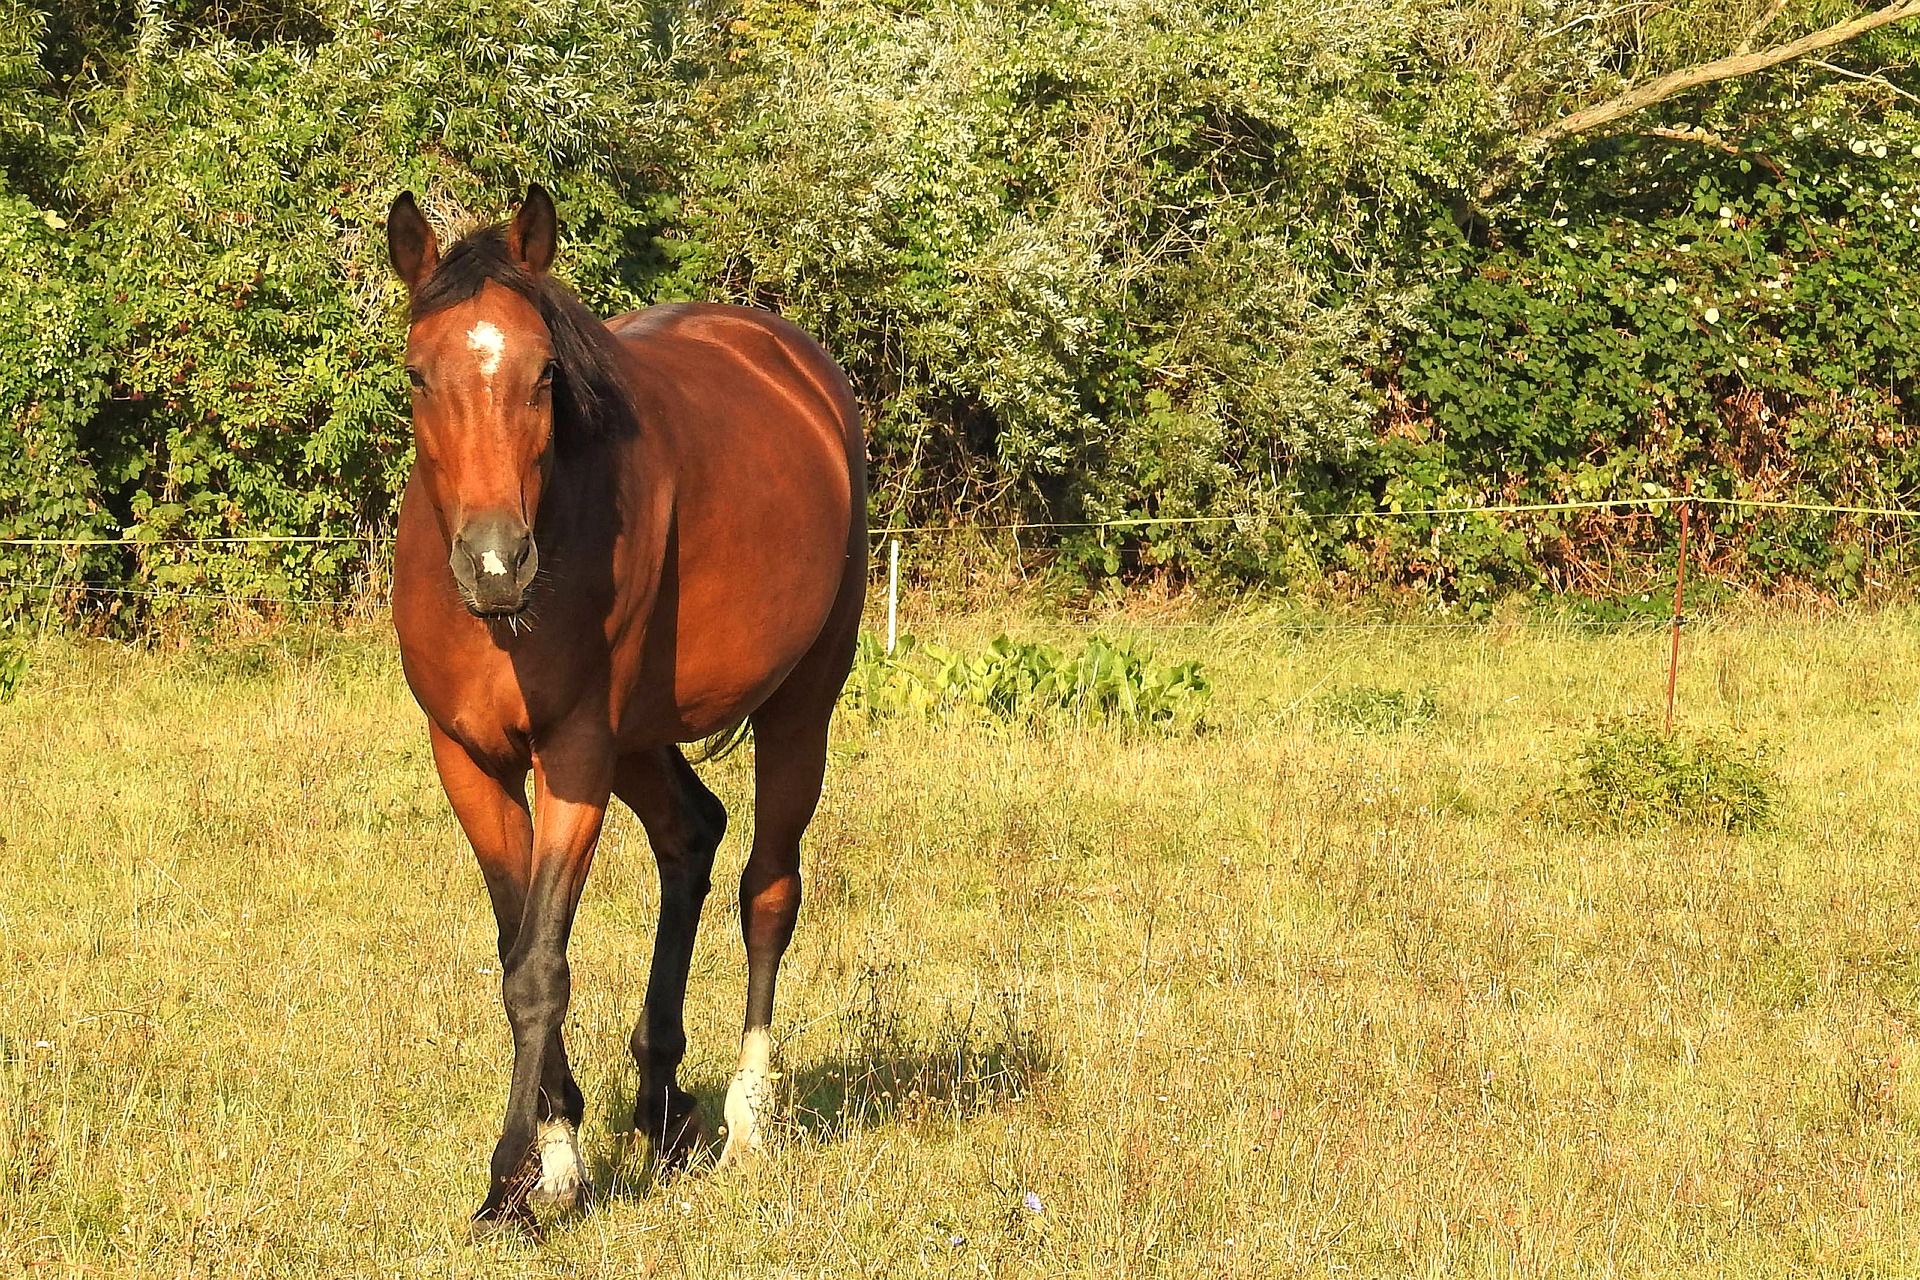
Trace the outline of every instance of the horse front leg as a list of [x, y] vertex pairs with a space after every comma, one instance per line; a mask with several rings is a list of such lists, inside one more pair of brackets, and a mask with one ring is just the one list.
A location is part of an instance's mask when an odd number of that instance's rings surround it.
[[[496, 920], [496, 947], [503, 971], [517, 941], [528, 897], [534, 834], [523, 770], [501, 770], [481, 764], [458, 742], [430, 721], [429, 732], [436, 769], [453, 810], [474, 851]], [[548, 1075], [560, 1077], [545, 1090], [577, 1119], [584, 1104], [567, 1068], [563, 1049], [549, 1056]], [[523, 1208], [516, 1214], [507, 1215], [530, 1229], [533, 1221]]]
[[475, 1216], [478, 1224], [516, 1223], [529, 1227], [528, 1197], [538, 1189], [546, 1197], [577, 1202], [585, 1190], [575, 1140], [582, 1104], [567, 1067], [560, 1029], [571, 997], [567, 947], [577, 905], [601, 830], [610, 793], [613, 753], [602, 731], [582, 728], [562, 733], [534, 752], [535, 818], [527, 889], [517, 932], [503, 962], [502, 997], [513, 1038], [514, 1060], [502, 1131], [490, 1164], [491, 1179], [487, 1197]]
[[629, 1041], [640, 1084], [633, 1115], [633, 1130], [646, 1136], [658, 1165], [669, 1170], [688, 1163], [704, 1150], [705, 1134], [695, 1097], [681, 1088], [676, 1075], [685, 1053], [684, 1005], [692, 955], [715, 853], [727, 827], [726, 811], [675, 746], [623, 757], [616, 773], [614, 792], [634, 810], [644, 825], [657, 862], [660, 882], [660, 909], [644, 1009]]

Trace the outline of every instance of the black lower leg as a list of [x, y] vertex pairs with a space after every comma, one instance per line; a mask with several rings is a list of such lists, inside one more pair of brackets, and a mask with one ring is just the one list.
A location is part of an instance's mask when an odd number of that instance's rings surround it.
[[544, 1052], [539, 1115], [542, 1120], [563, 1119], [578, 1128], [584, 1118], [584, 1097], [572, 1074], [561, 1031], [557, 1026]]
[[646, 1136], [662, 1159], [678, 1158], [690, 1139], [687, 1129], [696, 1107], [695, 1099], [677, 1086], [677, 1070], [685, 1054], [684, 1000], [700, 905], [706, 893], [704, 884], [695, 892], [683, 882], [678, 892], [668, 889], [663, 874], [663, 900], [645, 1006], [633, 1033], [630, 1046], [641, 1078], [633, 1118], [634, 1129]]
[[701, 909], [708, 891], [716, 836], [680, 857], [661, 859], [662, 904], [644, 1010], [634, 1030], [631, 1047], [641, 1077], [634, 1115], [634, 1128], [647, 1136], [662, 1159], [673, 1161], [687, 1155], [697, 1135], [690, 1126], [697, 1124], [695, 1098], [678, 1087], [676, 1074], [685, 1052], [684, 1007], [691, 960]]
[[645, 1006], [631, 1038], [631, 1049], [640, 1078], [633, 1125], [663, 1151], [673, 1135], [668, 1129], [683, 1123], [692, 1107], [692, 1098], [677, 1087], [677, 1070], [685, 1054], [684, 1001], [701, 893], [691, 901], [671, 902], [665, 892]]
[[801, 882], [797, 867], [797, 856], [788, 855], [767, 872], [751, 861], [743, 874], [741, 890], [742, 931], [748, 963], [748, 975], [744, 1029], [766, 1028], [771, 1025], [779, 967], [795, 930], [801, 898]]
[[660, 911], [644, 1008], [629, 1042], [640, 1078], [632, 1122], [636, 1131], [646, 1135], [658, 1157], [671, 1164], [687, 1157], [698, 1144], [698, 1116], [695, 1098], [678, 1087], [676, 1076], [686, 1048], [684, 1006], [692, 955], [715, 854], [726, 830], [726, 811], [676, 749], [623, 760], [617, 793], [640, 815], [656, 857], [660, 880]]
[[[524, 1218], [526, 1197], [538, 1175], [534, 1152], [537, 1122], [550, 1116], [553, 1103], [581, 1105], [560, 1045], [560, 1031], [570, 997], [570, 974], [565, 952], [567, 919], [561, 919], [558, 928], [523, 928], [504, 969], [503, 999], [513, 1036], [514, 1060], [502, 1134], [490, 1161], [491, 1179], [487, 1197], [476, 1217], [485, 1219]], [[533, 900], [542, 887], [536, 884]]]

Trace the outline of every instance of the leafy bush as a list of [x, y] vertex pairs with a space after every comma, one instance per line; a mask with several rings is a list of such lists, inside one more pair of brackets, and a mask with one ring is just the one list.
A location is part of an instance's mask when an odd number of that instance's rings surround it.
[[[682, 93], [647, 13], [606, 0], [560, 6], [382, 3], [243, 7], [251, 26], [240, 32], [222, 8], [151, 4], [25, 28], [45, 39], [42, 61], [93, 68], [61, 85], [76, 132], [44, 143], [18, 185], [68, 193], [65, 216], [0, 191], [0, 425], [26, 437], [24, 456], [0, 450], [0, 536], [131, 532], [134, 545], [63, 564], [49, 551], [8, 550], [0, 560], [6, 580], [76, 578], [283, 598], [337, 593], [365, 560], [368, 536], [389, 522], [410, 459], [399, 355], [405, 329], [380, 230], [387, 202], [406, 185], [456, 231], [537, 177], [568, 192], [568, 273], [608, 311], [639, 302], [621, 274], [659, 199], [642, 174], [677, 136], [656, 99]], [[171, 541], [239, 534], [334, 534], [350, 541], [263, 546], [188, 545]], [[0, 82], [17, 78], [0, 48]], [[15, 588], [0, 605], [28, 605]]]
[[849, 705], [875, 718], [904, 715], [926, 718], [954, 716], [1007, 724], [1028, 724], [1056, 720], [1160, 731], [1196, 728], [1211, 691], [1198, 662], [1156, 665], [1150, 653], [1129, 644], [1092, 636], [1076, 654], [999, 635], [980, 653], [968, 654], [902, 636], [892, 655], [872, 636], [863, 632], [846, 694]]
[[[1597, 142], [1556, 168], [1552, 208], [1533, 204], [1504, 222], [1492, 248], [1443, 232], [1431, 257], [1436, 285], [1405, 350], [1404, 389], [1426, 410], [1385, 458], [1384, 495], [1402, 505], [1558, 501], [1655, 492], [1905, 506], [1920, 484], [1912, 404], [1920, 387], [1920, 282], [1897, 266], [1920, 253], [1920, 135], [1910, 114], [1863, 112], [1849, 94], [1829, 88], [1797, 98], [1766, 82], [1725, 92], [1707, 123], [1740, 132], [1735, 153], [1635, 135]], [[1484, 595], [1505, 584], [1579, 585], [1590, 567], [1624, 550], [1670, 547], [1675, 521], [1573, 512], [1517, 522], [1496, 517], [1410, 520], [1382, 528], [1373, 555], [1461, 596]], [[1866, 523], [1854, 517], [1700, 509], [1695, 535], [1719, 571], [1750, 580], [1800, 579], [1842, 593], [1860, 584]]]
[[[399, 300], [381, 255], [381, 214], [403, 185], [453, 232], [538, 178], [562, 195], [567, 275], [602, 312], [693, 296], [776, 306], [819, 335], [851, 372], [870, 427], [878, 517], [1164, 521], [1054, 539], [1063, 564], [1094, 576], [1167, 566], [1190, 577], [1344, 590], [1401, 586], [1477, 608], [1510, 588], [1605, 591], [1671, 538], [1672, 520], [1587, 513], [1378, 517], [1378, 511], [1676, 492], [1902, 503], [1920, 487], [1913, 423], [1920, 297], [1920, 130], [1908, 99], [1873, 82], [1795, 65], [1678, 99], [1631, 129], [1563, 147], [1510, 198], [1479, 208], [1470, 196], [1515, 135], [1646, 72], [1722, 51], [1745, 30], [1738, 5], [1577, 14], [1556, 0], [1399, 0], [1347, 9], [1223, 0], [1074, 0], [1060, 4], [771, 0], [633, 5], [611, 0], [139, 0], [0, 0], [0, 433], [0, 536], [132, 533], [134, 545], [64, 553], [0, 547], [0, 615], [36, 606], [52, 579], [285, 598], [336, 594], [362, 571], [368, 535], [387, 527], [408, 462]], [[1849, 591], [1866, 579], [1871, 520], [1796, 512], [1712, 513], [1700, 530], [1719, 574]], [[1889, 27], [1843, 53], [1894, 77], [1913, 66], [1920, 38]], [[260, 546], [175, 543], [239, 533], [332, 534], [347, 541]], [[1822, 11], [1796, 0], [1775, 29], [1803, 27]]]
[[1391, 734], [1426, 727], [1438, 714], [1438, 693], [1430, 686], [1415, 690], [1366, 686], [1355, 686], [1323, 695], [1316, 703], [1316, 714], [1322, 722], [1355, 734]]
[[1598, 726], [1581, 741], [1570, 764], [1570, 777], [1554, 792], [1552, 810], [1569, 824], [1605, 831], [1641, 830], [1672, 824], [1698, 825], [1734, 832], [1764, 829], [1776, 815], [1775, 780], [1758, 752], [1713, 736], [1697, 736], [1678, 731], [1670, 736], [1627, 720], [1610, 720]]
[[910, 634], [897, 636], [895, 650], [889, 654], [882, 642], [864, 630], [858, 637], [855, 660], [842, 694], [843, 705], [875, 719], [897, 716], [919, 719], [931, 718], [941, 701], [940, 694], [924, 669], [926, 665], [913, 659], [919, 642]]
[[[884, 473], [944, 507], [977, 483], [1020, 509], [1089, 518], [1231, 512], [1262, 520], [1292, 509], [1287, 470], [1298, 461], [1342, 457], [1366, 439], [1373, 409], [1363, 363], [1407, 317], [1404, 282], [1367, 267], [1383, 243], [1426, 217], [1431, 183], [1448, 175], [1450, 140], [1476, 129], [1477, 103], [1397, 81], [1386, 70], [1407, 55], [1412, 24], [1371, 11], [1124, 0], [1052, 6], [999, 5], [991, 22], [973, 5], [934, 3], [900, 9], [857, 1], [810, 7], [748, 3], [739, 70], [724, 81], [733, 144], [696, 158], [677, 289], [775, 304], [826, 337], [873, 405], [874, 448]], [[1404, 113], [1406, 92], [1422, 98], [1422, 110]]]

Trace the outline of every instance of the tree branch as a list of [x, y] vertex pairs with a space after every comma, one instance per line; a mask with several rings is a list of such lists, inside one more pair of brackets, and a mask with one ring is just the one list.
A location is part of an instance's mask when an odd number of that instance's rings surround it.
[[1773, 159], [1763, 153], [1747, 150], [1718, 134], [1697, 126], [1683, 127], [1653, 127], [1642, 130], [1641, 135], [1670, 141], [1694, 143], [1712, 148], [1737, 157], [1747, 158], [1759, 163], [1777, 176], [1783, 176], [1780, 167]]
[[1901, 88], [1894, 84], [1883, 75], [1858, 72], [1822, 59], [1809, 59], [1811, 64], [1838, 75], [1874, 85], [1909, 101], [1920, 103], [1920, 96]]
[[1882, 26], [1920, 16], [1920, 0], [1897, 0], [1879, 9], [1757, 53], [1740, 53], [1656, 77], [1603, 102], [1575, 111], [1520, 139], [1482, 184], [1480, 198], [1488, 199], [1504, 186], [1516, 161], [1568, 137], [1601, 129], [1693, 88], [1762, 71], [1849, 41]]
[[1734, 57], [1750, 54], [1756, 41], [1784, 12], [1787, 6], [1787, 0], [1772, 0], [1769, 6], [1749, 27], [1740, 42], [1733, 51]]
[[1600, 128], [1659, 103], [1689, 89], [1761, 71], [1834, 46], [1891, 23], [1920, 15], [1920, 0], [1897, 0], [1886, 7], [1757, 53], [1738, 54], [1660, 76], [1604, 102], [1572, 113], [1529, 136], [1525, 142], [1540, 145]]
[[1653, 127], [1642, 131], [1643, 135], [1667, 140], [1697, 143], [1736, 156], [1743, 155], [1740, 147], [1717, 134], [1702, 128], [1687, 128]]

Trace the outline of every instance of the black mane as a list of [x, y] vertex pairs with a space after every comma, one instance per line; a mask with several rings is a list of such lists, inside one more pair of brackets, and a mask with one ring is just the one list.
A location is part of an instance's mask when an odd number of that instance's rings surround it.
[[411, 297], [410, 318], [414, 322], [474, 296], [488, 280], [514, 291], [536, 308], [547, 328], [558, 369], [554, 383], [555, 433], [559, 445], [617, 436], [636, 426], [622, 370], [623, 352], [605, 326], [567, 287], [548, 275], [531, 275], [515, 262], [508, 248], [505, 224], [495, 224], [466, 234], [443, 257], [430, 279]]

